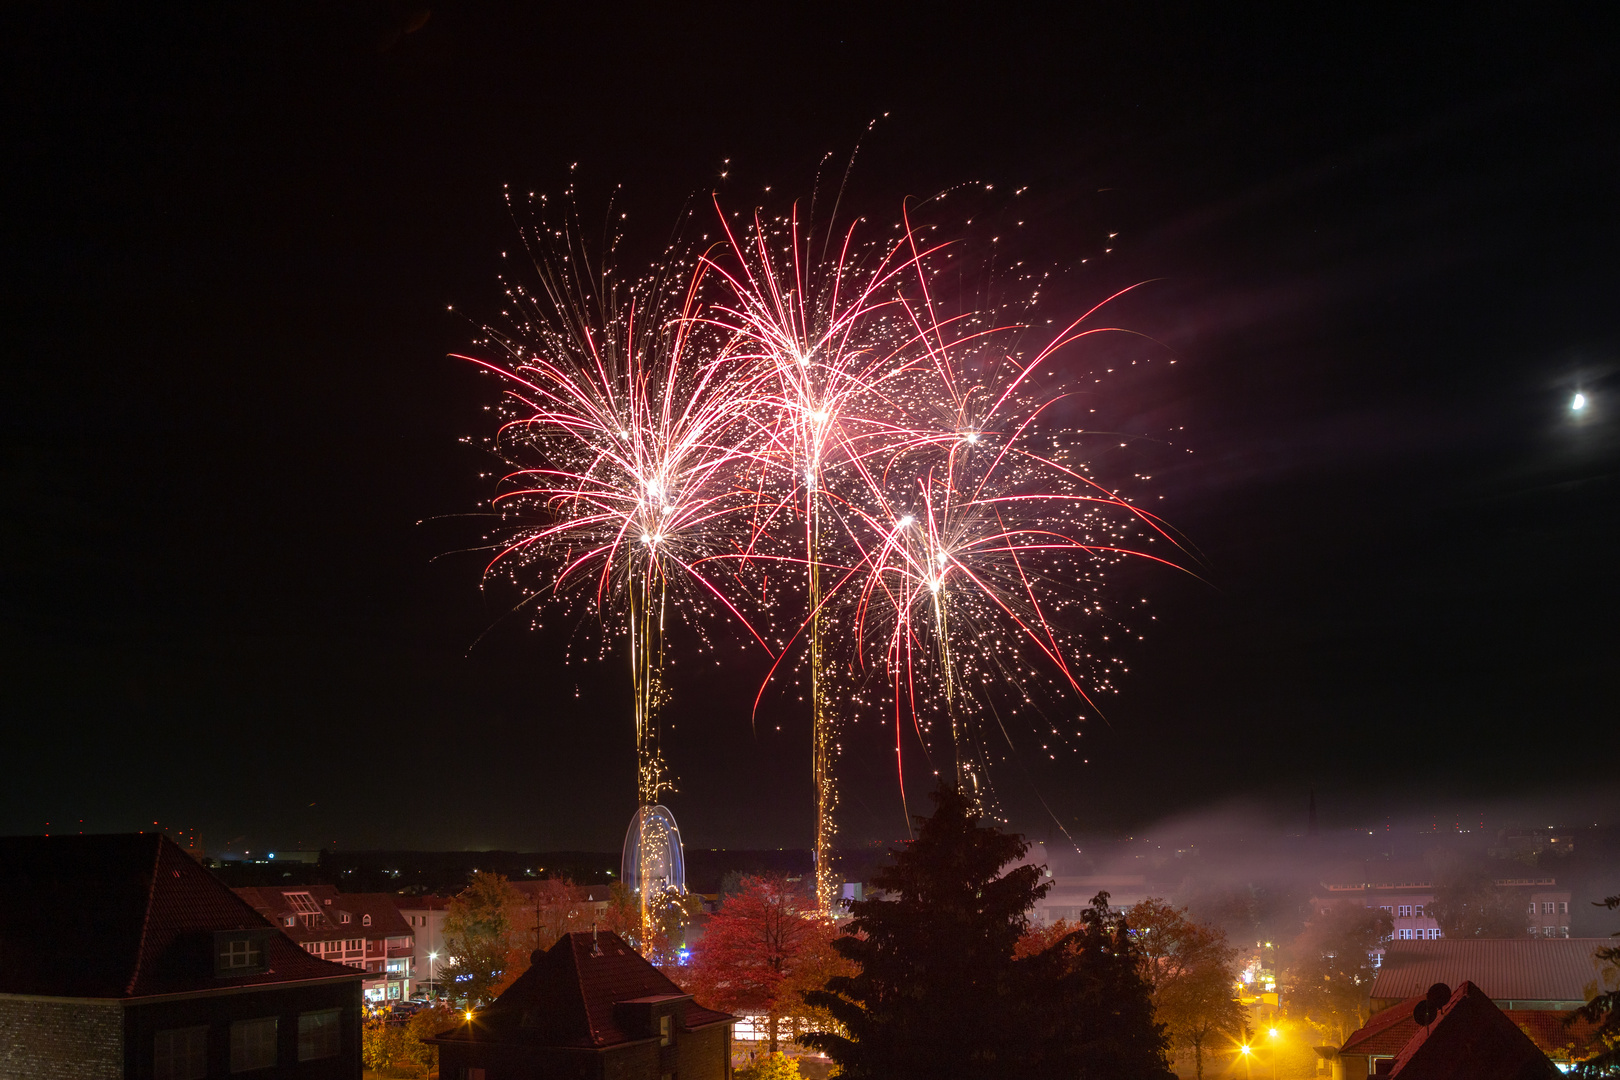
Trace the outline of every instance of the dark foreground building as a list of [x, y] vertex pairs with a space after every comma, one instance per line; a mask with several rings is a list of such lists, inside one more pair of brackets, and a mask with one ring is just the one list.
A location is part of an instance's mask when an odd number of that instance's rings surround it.
[[236, 1075], [294, 1080], [360, 1080], [360, 971], [313, 957], [272, 926], [176, 845], [157, 834], [0, 838], [0, 1076], [48, 1080], [198, 1080]]
[[470, 1020], [433, 1038], [440, 1048], [440, 1077], [450, 1080], [729, 1080], [733, 1016], [703, 1007], [613, 933], [566, 933], [549, 951], [534, 954], [532, 965], [504, 994]]

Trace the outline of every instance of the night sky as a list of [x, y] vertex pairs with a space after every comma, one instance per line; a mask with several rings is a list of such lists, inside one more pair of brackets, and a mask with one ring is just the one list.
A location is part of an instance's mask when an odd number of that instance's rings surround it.
[[[585, 213], [617, 194], [631, 240], [655, 251], [684, 207], [812, 190], [824, 154], [840, 171], [859, 141], [850, 205], [890, 216], [901, 200], [969, 182], [1023, 188], [1024, 247], [1067, 274], [1060, 301], [1075, 310], [1142, 280], [1110, 320], [1153, 335], [1175, 361], [1111, 383], [1106, 412], [1118, 430], [1176, 443], [1154, 504], [1198, 546], [1204, 579], [1140, 575], [1158, 619], [1083, 741], [1090, 764], [1005, 773], [1011, 825], [1037, 836], [1139, 829], [1171, 815], [1243, 805], [1297, 829], [1311, 790], [1328, 825], [1431, 813], [1615, 821], [1620, 577], [1620, 143], [1612, 25], [1558, 5], [1379, 16], [1358, 7], [1246, 16], [1221, 5], [1024, 6], [956, 19], [937, 6], [858, 9], [610, 5], [225, 5], [11, 5], [0, 41], [0, 348], [0, 700], [4, 708], [0, 833], [186, 827], [223, 847], [617, 847], [634, 803], [628, 691], [615, 666], [563, 667], [565, 627], [535, 633], [480, 588], [476, 519], [494, 384], [452, 359], [500, 309], [500, 253], [516, 246], [502, 191], [578, 188]], [[668, 751], [682, 788], [668, 800], [693, 847], [809, 846], [808, 718], [779, 698], [754, 732], [747, 714], [758, 666], [719, 667], [695, 651], [677, 664]], [[904, 835], [891, 755], [875, 730], [852, 735], [843, 765], [846, 842]]]

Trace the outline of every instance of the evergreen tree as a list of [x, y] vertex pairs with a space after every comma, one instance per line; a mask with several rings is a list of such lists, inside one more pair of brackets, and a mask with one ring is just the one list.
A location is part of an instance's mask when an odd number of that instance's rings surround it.
[[859, 974], [830, 978], [826, 990], [805, 995], [810, 1004], [826, 1008], [848, 1035], [808, 1034], [802, 1041], [829, 1054], [849, 1080], [893, 1080], [1011, 1076], [1022, 1054], [1028, 1002], [1021, 987], [1013, 951], [1026, 926], [1028, 909], [1047, 890], [1036, 867], [1022, 866], [1003, 876], [1001, 870], [1028, 850], [1022, 839], [979, 824], [967, 801], [954, 790], [937, 791], [935, 814], [919, 823], [918, 834], [872, 882], [886, 897], [854, 902], [847, 936], [835, 940], [834, 949], [860, 966]]
[[811, 1034], [800, 1041], [829, 1053], [850, 1080], [887, 1080], [1062, 1075], [1092, 1080], [1168, 1080], [1163, 1029], [1155, 1023], [1141, 956], [1122, 920], [1110, 918], [1104, 893], [1095, 898], [1080, 927], [1030, 955], [1019, 949], [1031, 907], [1049, 888], [1036, 866], [1001, 871], [1028, 851], [1024, 840], [978, 823], [969, 804], [958, 792], [941, 790], [934, 815], [920, 822], [918, 835], [872, 883], [887, 896], [852, 904], [851, 934], [833, 943], [838, 952], [861, 967], [858, 974], [830, 979], [824, 992], [806, 994], [807, 1002], [826, 1008], [848, 1034]]
[[1174, 1080], [1166, 1060], [1167, 1039], [1164, 1025], [1155, 1022], [1151, 985], [1144, 976], [1144, 957], [1123, 916], [1113, 916], [1108, 907], [1109, 893], [1099, 891], [1081, 917], [1081, 927], [1026, 963], [1025, 981], [1030, 988], [1036, 1026], [1028, 1043], [1028, 1067], [1037, 1075], [1062, 1075], [1084, 1080]]

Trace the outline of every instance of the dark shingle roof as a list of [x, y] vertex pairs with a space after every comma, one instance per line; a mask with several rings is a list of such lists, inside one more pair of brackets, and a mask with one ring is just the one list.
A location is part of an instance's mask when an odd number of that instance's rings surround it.
[[359, 978], [361, 973], [314, 958], [278, 931], [269, 934], [266, 944], [266, 972], [216, 980], [213, 965], [214, 931], [269, 928], [268, 922], [160, 833], [92, 836], [0, 837], [0, 992], [57, 996], [123, 998], [314, 979]]
[[1466, 981], [1456, 988], [1432, 1025], [1418, 1029], [1398, 1055], [1389, 1074], [1392, 1080], [1557, 1080], [1563, 1074], [1483, 991]]
[[[536, 956], [529, 970], [472, 1021], [438, 1035], [441, 1040], [463, 1042], [519, 1042], [542, 1046], [597, 1048], [632, 1041], [616, 1022], [614, 1005], [632, 1000], [686, 995], [681, 988], [613, 933], [567, 933], [549, 950]], [[688, 1030], [736, 1019], [730, 1015], [690, 1002], [686, 1005], [684, 1026]]]

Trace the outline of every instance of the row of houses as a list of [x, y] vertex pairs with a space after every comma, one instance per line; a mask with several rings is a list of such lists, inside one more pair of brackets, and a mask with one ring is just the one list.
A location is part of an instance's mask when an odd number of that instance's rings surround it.
[[[443, 939], [445, 900], [343, 893], [325, 886], [229, 889], [182, 849], [158, 833], [108, 836], [0, 837], [0, 1076], [46, 1080], [193, 1080], [245, 1074], [302, 1080], [361, 1080], [362, 1024], [366, 1005], [410, 996], [420, 956], [430, 967]], [[440, 1035], [445, 1075], [475, 1080], [517, 1067], [518, 1075], [723, 1080], [729, 1073], [732, 1016], [704, 1008], [614, 934], [567, 933], [492, 1006]], [[606, 909], [607, 892], [536, 882], [518, 886], [533, 913], [591, 921]]]

